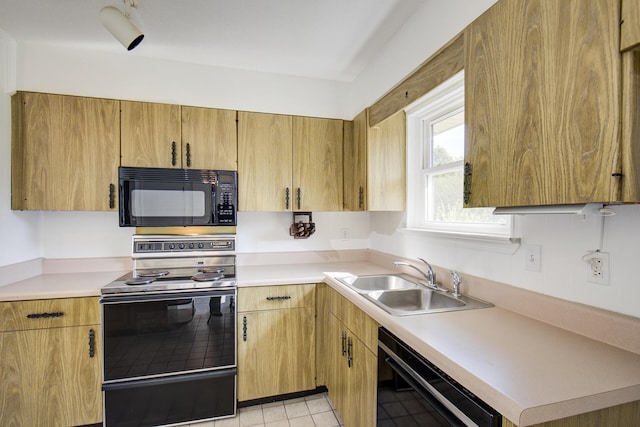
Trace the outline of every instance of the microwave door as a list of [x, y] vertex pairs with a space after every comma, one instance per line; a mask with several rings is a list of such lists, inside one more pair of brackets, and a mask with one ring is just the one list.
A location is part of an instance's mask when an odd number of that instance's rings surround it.
[[212, 225], [212, 213], [211, 202], [212, 196], [211, 184], [205, 183], [181, 182], [151, 182], [129, 181], [128, 200], [124, 201], [129, 211], [125, 216], [125, 220], [129, 220], [129, 226], [175, 226]]

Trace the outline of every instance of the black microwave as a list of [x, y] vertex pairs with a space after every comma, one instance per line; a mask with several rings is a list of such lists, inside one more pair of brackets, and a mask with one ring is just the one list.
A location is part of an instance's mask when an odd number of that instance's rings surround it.
[[157, 168], [119, 167], [119, 223], [121, 227], [162, 227], [185, 226], [236, 226], [237, 188], [237, 171]]

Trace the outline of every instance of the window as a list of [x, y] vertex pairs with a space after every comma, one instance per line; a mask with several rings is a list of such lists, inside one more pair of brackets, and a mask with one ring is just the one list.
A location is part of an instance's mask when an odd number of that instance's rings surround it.
[[511, 236], [511, 218], [507, 216], [492, 216], [493, 208], [463, 208], [463, 170], [465, 130], [464, 123], [464, 76], [461, 72], [426, 95], [407, 109], [408, 198], [407, 225], [410, 228], [441, 232], [505, 236]]

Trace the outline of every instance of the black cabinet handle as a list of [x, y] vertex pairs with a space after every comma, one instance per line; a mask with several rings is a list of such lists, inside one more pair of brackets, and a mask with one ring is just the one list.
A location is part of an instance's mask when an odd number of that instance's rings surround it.
[[464, 172], [463, 195], [463, 202], [465, 205], [469, 203], [471, 194], [471, 186], [472, 168], [471, 164], [467, 161], [464, 166]]
[[285, 192], [285, 207], [287, 211], [289, 209], [290, 199], [290, 191], [288, 187], [286, 187]]
[[360, 186], [359, 189], [358, 203], [359, 209], [363, 209], [364, 207], [364, 190], [362, 186]]
[[271, 301], [289, 300], [289, 299], [293, 298], [290, 296], [275, 296], [271, 297], [266, 297], [266, 300]]
[[243, 333], [242, 335], [243, 341], [247, 342], [247, 317], [245, 316], [243, 316]]
[[341, 355], [344, 356], [346, 352], [346, 334], [343, 330], [341, 333]]
[[191, 156], [190, 143], [187, 143], [186, 146], [186, 165], [187, 167], [191, 167]]
[[353, 357], [352, 356], [352, 341], [351, 337], [348, 337], [347, 340], [347, 363], [349, 368], [353, 367], [352, 366]]
[[300, 210], [301, 208], [301, 190], [299, 186], [297, 189], [297, 209]]
[[55, 318], [64, 316], [64, 312], [54, 312], [50, 313], [44, 312], [46, 313], [36, 313], [28, 314], [26, 317], [30, 319], [53, 318]]
[[94, 329], [89, 329], [88, 336], [89, 353], [89, 357], [92, 358], [95, 356], [95, 333]]
[[109, 186], [109, 207], [110, 209], [114, 209], [115, 207], [115, 185], [112, 183], [110, 183]]
[[177, 162], [177, 148], [176, 143], [174, 140], [171, 145], [171, 162], [172, 166], [176, 166]]

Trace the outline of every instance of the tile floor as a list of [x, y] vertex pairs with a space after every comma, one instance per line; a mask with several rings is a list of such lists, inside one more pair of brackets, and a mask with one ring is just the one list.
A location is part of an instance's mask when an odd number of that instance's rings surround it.
[[237, 417], [199, 423], [192, 423], [189, 427], [341, 427], [342, 425], [326, 393], [322, 393], [300, 398], [242, 408], [238, 409]]

